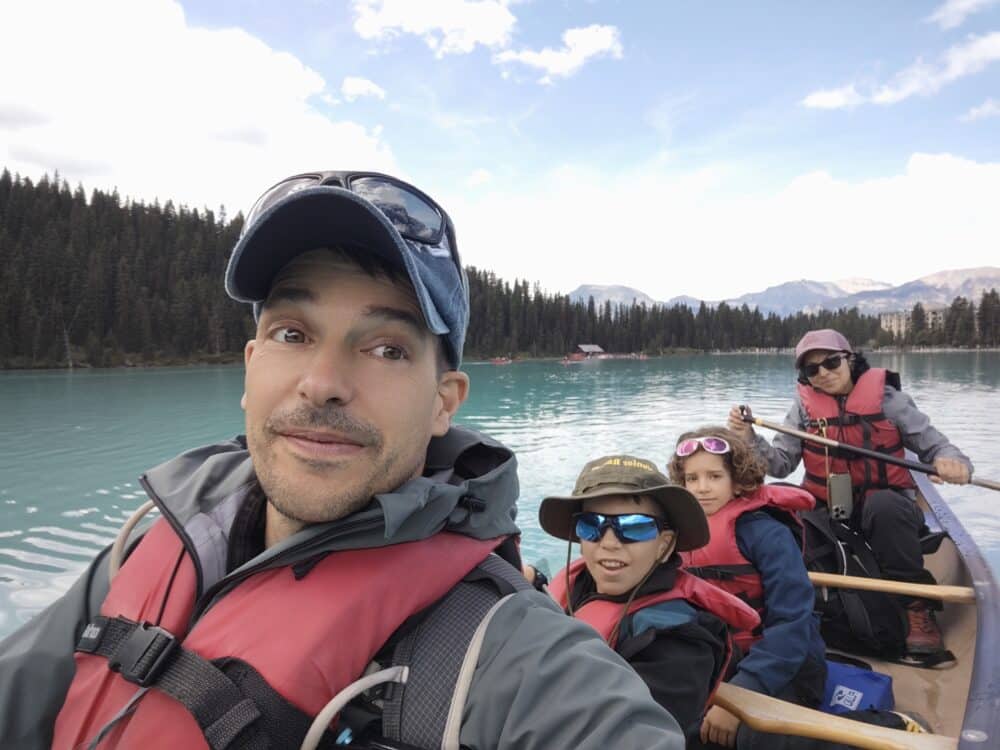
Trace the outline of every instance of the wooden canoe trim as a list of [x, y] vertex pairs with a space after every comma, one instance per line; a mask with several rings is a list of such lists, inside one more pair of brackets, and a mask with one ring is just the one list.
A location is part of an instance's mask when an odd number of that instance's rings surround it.
[[976, 604], [975, 591], [970, 587], [947, 585], [921, 584], [892, 580], [871, 578], [816, 572], [809, 572], [809, 579], [817, 586], [859, 589], [911, 596], [963, 604]]
[[790, 703], [727, 683], [719, 685], [712, 702], [721, 706], [755, 730], [817, 739], [842, 743], [868, 750], [957, 750], [957, 739], [941, 735], [914, 733], [859, 722]]

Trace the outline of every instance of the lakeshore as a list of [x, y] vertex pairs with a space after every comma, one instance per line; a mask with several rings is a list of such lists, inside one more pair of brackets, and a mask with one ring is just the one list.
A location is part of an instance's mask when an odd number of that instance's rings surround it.
[[[126, 357], [119, 363], [97, 367], [85, 362], [74, 362], [72, 366], [63, 364], [47, 366], [17, 365], [8, 364], [0, 368], [0, 372], [24, 371], [29, 372], [117, 369], [146, 369], [243, 365], [243, 355], [242, 351], [189, 357], [190, 358], [170, 357], [148, 361]], [[717, 349], [676, 348], [653, 354], [640, 353], [636, 356], [631, 354], [611, 353], [605, 357], [585, 358], [579, 361], [597, 361], [664, 358], [699, 355], [716, 356], [765, 355], [793, 355], [794, 347], [748, 347], [728, 350]], [[858, 347], [867, 355], [898, 354], [930, 354], [1000, 352], [1000, 347], [990, 346], [968, 347], [895, 346], [891, 345], [874, 348]], [[565, 356], [537, 356], [514, 354], [506, 364], [515, 364], [523, 362], [558, 362], [564, 360]], [[498, 364], [495, 360], [506, 359], [506, 355], [467, 355], [463, 361], [463, 366]]]

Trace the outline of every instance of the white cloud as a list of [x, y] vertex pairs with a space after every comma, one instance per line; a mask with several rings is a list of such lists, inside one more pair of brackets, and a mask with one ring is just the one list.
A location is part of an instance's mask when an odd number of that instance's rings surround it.
[[989, 98], [980, 105], [972, 108], [964, 115], [960, 119], [965, 122], [970, 122], [987, 118], [1000, 116], [1000, 100]]
[[811, 93], [802, 100], [802, 104], [808, 108], [827, 109], [852, 109], [865, 101], [863, 96], [858, 93], [853, 83], [839, 88], [822, 90]]
[[883, 105], [892, 105], [914, 96], [931, 96], [946, 86], [962, 78], [982, 72], [991, 64], [1000, 60], [1000, 32], [992, 32], [983, 36], [970, 35], [965, 42], [949, 48], [944, 54], [938, 64], [927, 63], [920, 59], [895, 75], [891, 83], [885, 84], [868, 94], [858, 92], [853, 83], [836, 89], [815, 91], [804, 98], [803, 105], [831, 109], [850, 107], [866, 102]]
[[910, 67], [897, 74], [894, 83], [880, 88], [872, 97], [872, 102], [880, 104], [893, 104], [915, 95], [927, 96], [937, 92], [946, 85], [966, 76], [981, 72], [990, 64], [1000, 60], [1000, 32], [993, 32], [985, 36], [972, 36], [963, 44], [954, 46], [946, 52], [940, 65], [936, 66], [926, 64], [919, 60]]
[[622, 58], [623, 52], [619, 30], [613, 26], [595, 24], [586, 27], [569, 29], [562, 34], [563, 47], [557, 50], [547, 47], [539, 51], [525, 50], [518, 51], [506, 50], [495, 55], [494, 60], [501, 63], [518, 62], [546, 72], [539, 82], [545, 84], [551, 84], [554, 77], [569, 77], [578, 71], [589, 59], [609, 56], [616, 59]]
[[395, 0], [354, 0], [355, 19], [354, 29], [363, 39], [387, 40], [405, 33], [420, 36], [438, 59], [447, 54], [470, 53], [479, 45], [495, 48], [507, 46], [517, 18], [508, 10], [508, 0]]
[[493, 179], [492, 173], [488, 170], [484, 168], [477, 168], [467, 177], [465, 182], [468, 187], [479, 187], [488, 183]]
[[925, 20], [929, 22], [938, 24], [941, 29], [946, 30], [958, 27], [970, 16], [997, 4], [1000, 0], [946, 0], [943, 4], [937, 7]]
[[[120, 194], [146, 200], [170, 198], [190, 205], [216, 207], [223, 201], [231, 215], [249, 206], [263, 188], [286, 175], [318, 168], [395, 169], [395, 160], [378, 133], [358, 123], [328, 119], [313, 104], [329, 94], [323, 78], [291, 54], [275, 50], [241, 29], [210, 30], [190, 27], [179, 4], [170, 0], [105, 0], [83, 3], [72, 0], [39, 0], [29, 3], [2, 3], [0, 14], [4, 40], [0, 47], [0, 70], [18, 72], [4, 76], [0, 96], [0, 163], [32, 178], [57, 169], [71, 184], [82, 180], [87, 187], [118, 188]], [[44, 34], [46, 54], [38, 55], [38, 41]]]
[[[845, 181], [820, 171], [804, 174], [767, 193], [745, 193], [748, 168], [715, 165], [686, 173], [655, 162], [615, 173], [579, 166], [565, 166], [534, 181], [520, 177], [509, 188], [495, 178], [488, 191], [461, 191], [437, 196], [455, 220], [463, 258], [471, 264], [493, 270], [502, 278], [538, 280], [545, 290], [567, 292], [584, 283], [625, 284], [662, 300], [683, 293], [715, 300], [799, 278], [825, 280], [854, 274], [899, 284], [941, 269], [997, 265], [996, 237], [1000, 236], [1000, 215], [995, 205], [1000, 189], [1000, 163], [979, 163], [948, 154], [914, 154], [899, 173], [868, 180]], [[496, 221], [497, 216], [516, 217], [516, 221]]]
[[341, 93], [348, 102], [354, 101], [356, 99], [362, 97], [373, 97], [384, 101], [386, 94], [385, 90], [370, 80], [364, 78], [348, 76], [343, 80], [341, 88]]

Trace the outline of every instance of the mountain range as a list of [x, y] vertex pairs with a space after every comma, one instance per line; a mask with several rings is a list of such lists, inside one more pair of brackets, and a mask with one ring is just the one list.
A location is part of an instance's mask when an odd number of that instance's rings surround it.
[[757, 308], [763, 313], [775, 313], [784, 317], [799, 312], [815, 312], [821, 309], [832, 310], [857, 307], [861, 313], [873, 314], [911, 309], [918, 302], [928, 309], [948, 306], [959, 295], [977, 303], [984, 291], [1000, 287], [1000, 267], [974, 268], [942, 271], [895, 286], [887, 283], [865, 278], [853, 278], [831, 281], [800, 280], [788, 282], [726, 300], [704, 300], [684, 295], [660, 302], [639, 290], [619, 285], [582, 285], [568, 294], [571, 300], [585, 302], [592, 296], [598, 306], [609, 300], [613, 305], [637, 303], [656, 304], [668, 306], [686, 305], [695, 309], [703, 302], [712, 307], [724, 301], [731, 306]]

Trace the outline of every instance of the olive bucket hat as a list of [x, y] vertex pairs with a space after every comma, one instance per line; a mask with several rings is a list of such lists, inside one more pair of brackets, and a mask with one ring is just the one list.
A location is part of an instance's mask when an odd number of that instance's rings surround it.
[[703, 547], [709, 541], [709, 527], [703, 510], [693, 495], [682, 486], [671, 483], [652, 462], [629, 455], [608, 455], [588, 462], [580, 473], [571, 496], [550, 496], [543, 499], [539, 509], [539, 521], [542, 528], [552, 536], [573, 542], [578, 540], [574, 530], [574, 514], [582, 512], [584, 500], [612, 496], [635, 496], [648, 495], [662, 508], [664, 524], [676, 533], [678, 552]]

